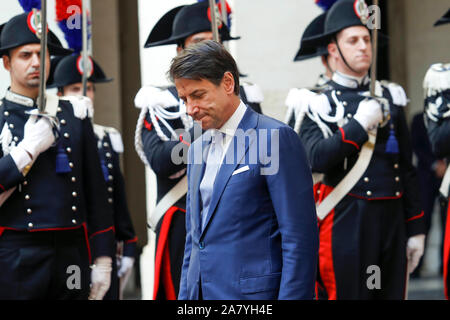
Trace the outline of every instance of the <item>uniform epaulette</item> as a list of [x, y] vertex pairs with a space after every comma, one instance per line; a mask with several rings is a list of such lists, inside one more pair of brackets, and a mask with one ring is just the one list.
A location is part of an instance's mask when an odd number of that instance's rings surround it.
[[446, 64], [441, 63], [437, 63], [430, 66], [424, 78], [423, 87], [425, 91], [425, 97], [433, 96], [440, 92], [450, 89], [450, 63]]
[[264, 99], [264, 97], [263, 93], [261, 89], [258, 85], [247, 82], [242, 82], [241, 85], [244, 88], [246, 97], [248, 102], [253, 103], [262, 103]]
[[123, 141], [120, 132], [116, 129], [112, 127], [102, 126], [103, 125], [94, 124], [94, 131], [95, 133], [99, 138], [101, 140], [103, 139], [105, 135], [108, 135], [111, 141], [111, 144], [114, 151], [118, 153], [123, 153], [124, 151]]
[[90, 98], [83, 96], [65, 96], [60, 98], [60, 100], [70, 101], [71, 105], [72, 105], [75, 117], [76, 117], [82, 120], [86, 118], [87, 117], [92, 118], [94, 113], [92, 102]]
[[396, 83], [387, 81], [385, 80], [380, 81], [380, 82], [382, 86], [387, 88], [389, 91], [395, 105], [406, 107], [409, 101], [409, 100], [402, 86]]
[[160, 87], [152, 86], [145, 86], [140, 89], [135, 98], [134, 102], [136, 107], [140, 109], [148, 108], [152, 107], [159, 106], [164, 108], [173, 106], [177, 106], [180, 102], [169, 92], [168, 87], [165, 89], [161, 89]]

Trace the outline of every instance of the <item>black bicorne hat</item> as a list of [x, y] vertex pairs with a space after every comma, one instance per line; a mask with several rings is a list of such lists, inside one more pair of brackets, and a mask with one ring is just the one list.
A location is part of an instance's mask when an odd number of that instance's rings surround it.
[[[366, 23], [368, 22], [369, 16], [368, 7], [364, 0], [339, 0], [333, 4], [333, 6], [328, 10], [326, 15], [323, 34], [311, 37], [305, 40], [305, 45], [312, 46], [312, 45], [319, 46], [327, 46], [331, 41], [335, 35], [344, 29], [355, 26], [362, 26], [367, 27]], [[378, 31], [379, 43], [380, 47], [387, 45], [389, 39], [388, 36]]]
[[450, 9], [433, 25], [436, 26], [437, 26], [445, 24], [450, 23]]
[[[36, 32], [37, 28], [34, 23], [35, 11], [31, 11], [28, 13], [23, 13], [12, 18], [8, 22], [1, 25], [0, 28], [0, 55], [5, 55], [10, 50], [26, 44], [39, 44], [41, 40], [37, 37]], [[73, 52], [73, 51], [63, 48], [57, 37], [52, 31], [48, 29], [48, 38], [47, 45], [50, 55], [56, 56], [59, 55], [67, 55]]]
[[[207, 31], [211, 31], [211, 14], [208, 3], [207, 1], [188, 5], [177, 7], [166, 13], [157, 23], [152, 30], [144, 46], [146, 48], [164, 45], [176, 44], [193, 34]], [[221, 21], [220, 23], [219, 30], [221, 41], [236, 40], [241, 37], [231, 37], [227, 25]]]
[[[60, 58], [59, 57], [52, 59], [51, 67], [52, 71], [50, 76], [51, 80], [48, 85], [49, 88], [58, 88], [73, 84], [82, 82], [83, 66], [82, 54], [76, 54]], [[112, 78], [107, 78], [100, 66], [89, 56], [90, 74], [88, 81], [95, 83], [103, 83], [112, 81]]]
[[318, 46], [306, 43], [309, 38], [318, 36], [323, 34], [324, 30], [325, 21], [326, 15], [326, 11], [315, 18], [306, 28], [302, 36], [300, 44], [300, 48], [295, 56], [294, 61], [301, 61], [328, 54], [328, 49], [324, 46]]

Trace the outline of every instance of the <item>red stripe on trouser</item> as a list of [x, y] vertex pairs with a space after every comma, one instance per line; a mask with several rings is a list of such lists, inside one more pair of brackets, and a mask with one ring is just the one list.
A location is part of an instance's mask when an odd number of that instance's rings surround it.
[[[327, 216], [325, 219], [319, 222], [319, 272], [329, 300], [336, 300], [337, 298], [336, 282], [332, 248], [332, 231], [334, 219], [334, 208]], [[322, 184], [320, 187], [319, 203], [323, 201], [326, 196], [333, 190], [333, 188]]]
[[447, 209], [447, 215], [445, 233], [444, 243], [443, 262], [443, 269], [444, 289], [445, 295], [448, 301], [449, 297], [448, 278], [449, 266], [450, 260], [449, 262], [450, 252], [450, 204]]
[[[176, 300], [175, 293], [170, 272], [170, 260], [168, 244], [168, 235], [173, 215], [173, 214], [180, 209], [176, 207], [171, 207], [165, 214], [163, 220], [160, 231], [157, 245], [156, 249], [155, 266], [154, 282], [153, 299], [156, 300], [157, 295], [159, 287], [161, 272], [163, 272], [163, 283], [165, 290], [167, 300]], [[163, 269], [161, 268], [164, 263]]]

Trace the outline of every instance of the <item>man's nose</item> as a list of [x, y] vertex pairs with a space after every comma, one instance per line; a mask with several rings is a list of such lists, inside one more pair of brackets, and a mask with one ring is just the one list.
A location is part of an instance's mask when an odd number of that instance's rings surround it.
[[32, 57], [32, 65], [33, 67], [37, 67], [37, 69], [40, 65], [40, 58], [38, 54], [33, 54]]
[[187, 114], [191, 116], [195, 113], [196, 109], [194, 104], [188, 100], [186, 103], [186, 108]]

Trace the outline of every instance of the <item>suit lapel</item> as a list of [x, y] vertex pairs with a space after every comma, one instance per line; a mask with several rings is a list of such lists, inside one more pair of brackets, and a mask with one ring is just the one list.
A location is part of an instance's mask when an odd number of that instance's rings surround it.
[[[215, 180], [211, 203], [203, 230], [201, 232], [201, 237], [206, 229], [227, 184], [233, 172], [240, 163], [248, 151], [250, 145], [254, 142], [256, 135], [250, 135], [249, 139], [237, 139], [236, 133], [226, 153], [223, 164], [221, 166]], [[251, 108], [248, 107], [237, 129], [243, 130], [245, 132], [250, 129], [254, 129], [257, 124], [258, 116]]]

